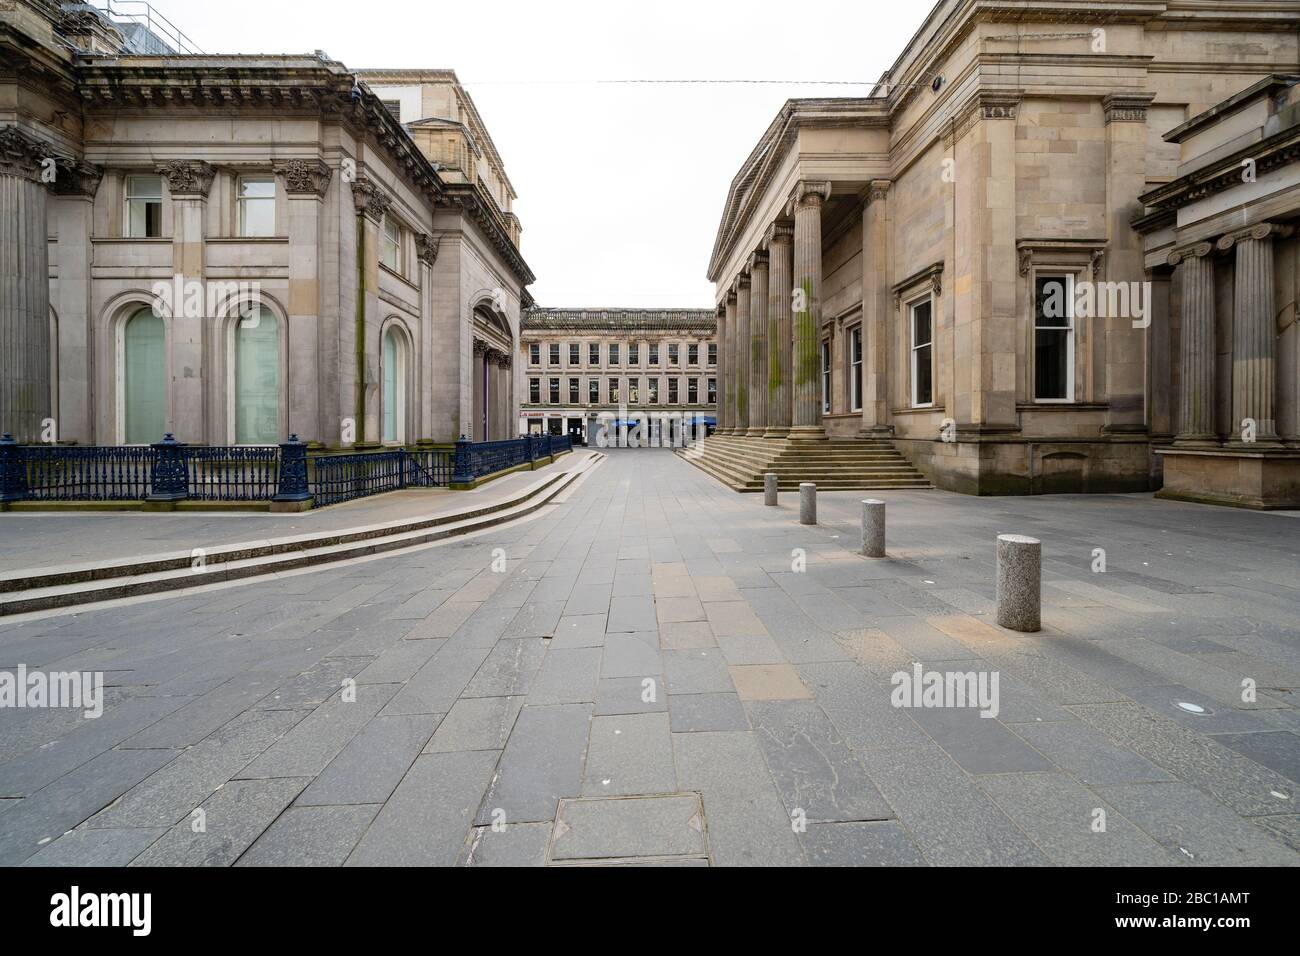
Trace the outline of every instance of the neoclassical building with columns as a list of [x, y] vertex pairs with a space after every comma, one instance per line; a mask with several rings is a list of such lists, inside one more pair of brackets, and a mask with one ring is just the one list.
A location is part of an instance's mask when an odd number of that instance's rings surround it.
[[[705, 459], [745, 461], [751, 470], [778, 456], [755, 441], [773, 442], [814, 469], [833, 452], [865, 441], [891, 445], [939, 487], [976, 494], [1187, 490], [1213, 473], [1224, 488], [1201, 497], [1259, 507], [1296, 504], [1295, 246], [1285, 221], [1293, 208], [1294, 154], [1276, 140], [1289, 117], [1290, 75], [1300, 67], [1300, 4], [1272, 1], [1217, 4], [1172, 0], [1040, 4], [1029, 0], [941, 0], [869, 97], [788, 100], [737, 172], [726, 197], [707, 274], [715, 284], [720, 343], [719, 430]], [[1258, 141], [1272, 149], [1250, 184], [1225, 166]], [[1243, 467], [1258, 472], [1256, 493], [1230, 486]], [[1256, 423], [1248, 442], [1236, 435], [1245, 417]], [[1208, 168], [1226, 184], [1207, 193]], [[1217, 323], [1207, 324], [1204, 302], [1213, 301]], [[1198, 265], [1212, 246], [1214, 266]]]
[[406, 74], [401, 110], [357, 72], [326, 56], [222, 56], [140, 44], [140, 33], [85, 5], [19, 0], [0, 9], [0, 222], [6, 266], [0, 280], [0, 343], [6, 373], [0, 385], [0, 428], [23, 440], [109, 445], [156, 442], [167, 432], [184, 442], [218, 445], [276, 443], [292, 435], [328, 447], [497, 439], [517, 434], [519, 316], [534, 278], [519, 250], [521, 230], [505, 168], [468, 95], [450, 71]]

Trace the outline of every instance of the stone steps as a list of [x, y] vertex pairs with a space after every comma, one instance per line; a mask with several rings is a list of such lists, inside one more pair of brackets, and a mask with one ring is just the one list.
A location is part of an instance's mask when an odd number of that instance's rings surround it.
[[821, 442], [792, 442], [787, 439], [771, 439], [743, 436], [710, 436], [701, 447], [679, 451], [680, 455], [736, 491], [757, 492], [763, 490], [763, 475], [768, 472], [777, 473], [779, 490], [794, 491], [804, 481], [814, 481], [821, 490], [857, 490], [930, 487], [928, 480], [888, 441], [865, 439], [838, 439]]

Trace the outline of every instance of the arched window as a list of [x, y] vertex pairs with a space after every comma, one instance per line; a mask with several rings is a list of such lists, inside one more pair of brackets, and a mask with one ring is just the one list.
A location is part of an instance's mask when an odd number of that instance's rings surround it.
[[149, 308], [144, 308], [135, 313], [125, 324], [122, 341], [122, 402], [124, 439], [127, 444], [145, 444], [160, 441], [164, 436], [166, 413], [166, 366], [164, 321]]
[[389, 325], [383, 334], [382, 345], [382, 441], [390, 443], [405, 443], [405, 414], [407, 399], [407, 363], [405, 341], [395, 326]]
[[265, 308], [257, 308], [238, 320], [235, 325], [235, 364], [234, 401], [235, 443], [240, 444], [273, 444], [280, 440], [279, 415], [280, 383], [280, 349], [278, 323], [273, 313]]

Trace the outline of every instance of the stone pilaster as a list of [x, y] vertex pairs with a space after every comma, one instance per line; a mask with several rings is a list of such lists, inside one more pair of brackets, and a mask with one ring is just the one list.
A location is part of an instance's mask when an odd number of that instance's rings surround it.
[[822, 422], [822, 404], [820, 392], [819, 337], [821, 322], [820, 292], [822, 278], [821, 209], [831, 192], [831, 183], [800, 181], [789, 200], [788, 211], [794, 218], [793, 269], [793, 382], [794, 388], [792, 425], [789, 437], [793, 440], [823, 440], [827, 438]]
[[288, 334], [289, 406], [288, 431], [309, 442], [329, 442], [336, 432], [322, 420], [321, 411], [328, 398], [322, 391], [329, 387], [327, 377], [317, 373], [323, 362], [319, 332], [321, 291], [320, 264], [324, 260], [321, 225], [323, 201], [331, 176], [331, 169], [319, 160], [294, 159], [274, 164], [274, 170], [282, 183], [287, 199], [287, 226], [276, 230], [287, 233], [289, 240]]
[[789, 434], [792, 418], [792, 388], [791, 384], [792, 324], [791, 296], [793, 227], [785, 223], [775, 223], [766, 230], [765, 242], [769, 255], [768, 302], [767, 423], [764, 438], [783, 438]]
[[871, 437], [889, 437], [888, 371], [889, 367], [888, 330], [892, 310], [891, 281], [888, 265], [889, 215], [888, 195], [891, 182], [887, 180], [873, 180], [869, 186], [864, 214], [863, 309], [863, 346], [864, 353], [862, 419], [862, 432]]
[[732, 352], [734, 359], [734, 371], [731, 377], [735, 388], [735, 420], [733, 434], [742, 435], [747, 434], [749, 418], [750, 369], [751, 276], [742, 272], [734, 282], [737, 297], [735, 342]]
[[0, 130], [0, 352], [4, 357], [4, 373], [0, 377], [0, 432], [9, 431], [19, 442], [39, 442], [43, 420], [52, 416], [51, 363], [47, 237], [48, 233], [46, 185], [42, 182], [43, 162], [50, 154], [45, 143], [11, 125]]
[[1279, 445], [1275, 420], [1275, 351], [1274, 268], [1273, 235], [1283, 230], [1273, 224], [1264, 223], [1221, 237], [1216, 244], [1221, 251], [1235, 250], [1234, 301], [1232, 356], [1232, 403], [1231, 442], [1241, 445], [1248, 421], [1254, 422], [1254, 439], [1253, 446], [1275, 446]]
[[[225, 431], [217, 431], [218, 416], [208, 414], [208, 408], [225, 408], [222, 396], [224, 392], [204, 360], [205, 356], [217, 354], [219, 334], [210, 317], [189, 315], [175, 302], [168, 322], [170, 333], [170, 363], [174, 373], [169, 384], [171, 392], [166, 428], [178, 441], [226, 444], [234, 437], [231, 423], [227, 422]], [[208, 193], [215, 174], [214, 168], [204, 161], [172, 161], [155, 166], [156, 172], [164, 178], [171, 201], [173, 252], [173, 274], [180, 277], [185, 286], [205, 287], [205, 227]]]
[[722, 434], [731, 434], [735, 424], [735, 390], [732, 378], [735, 365], [734, 356], [734, 349], [736, 318], [736, 297], [734, 291], [729, 291], [726, 299], [725, 310], [725, 336], [720, 343], [718, 376], [719, 390], [719, 420]]
[[1215, 292], [1211, 243], [1204, 242], [1174, 251], [1169, 256], [1169, 264], [1178, 268], [1181, 284], [1179, 425], [1175, 444], [1196, 446], [1217, 445], [1214, 417], [1215, 403]]
[[351, 182], [354, 207], [357, 214], [358, 243], [359, 247], [356, 313], [352, 322], [341, 320], [340, 379], [345, 398], [340, 406], [354, 416], [357, 443], [377, 441], [380, 434], [378, 391], [378, 354], [367, 349], [367, 344], [373, 342], [375, 349], [379, 349], [378, 330], [381, 319], [378, 293], [379, 279], [379, 230], [384, 216], [392, 201], [390, 195], [366, 176], [359, 176]]
[[756, 252], [750, 257], [749, 266], [752, 280], [750, 298], [750, 374], [748, 435], [752, 437], [763, 437], [768, 418], [767, 362], [768, 340], [767, 336], [769, 281], [769, 258], [767, 252]]

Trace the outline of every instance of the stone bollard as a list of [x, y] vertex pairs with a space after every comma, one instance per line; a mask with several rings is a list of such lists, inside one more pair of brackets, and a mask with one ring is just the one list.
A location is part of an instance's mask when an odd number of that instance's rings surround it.
[[806, 525], [815, 525], [817, 521], [816, 495], [817, 491], [816, 484], [811, 482], [803, 482], [799, 484], [800, 498], [800, 523]]
[[1001, 626], [1021, 632], [1037, 632], [1040, 628], [1041, 594], [1041, 543], [1038, 539], [1020, 535], [1004, 534], [997, 537], [997, 601], [996, 622]]
[[885, 557], [885, 502], [877, 499], [863, 499], [862, 503], [861, 554], [870, 557]]
[[769, 472], [764, 474], [764, 502], [765, 506], [778, 506], [778, 477], [776, 473]]

